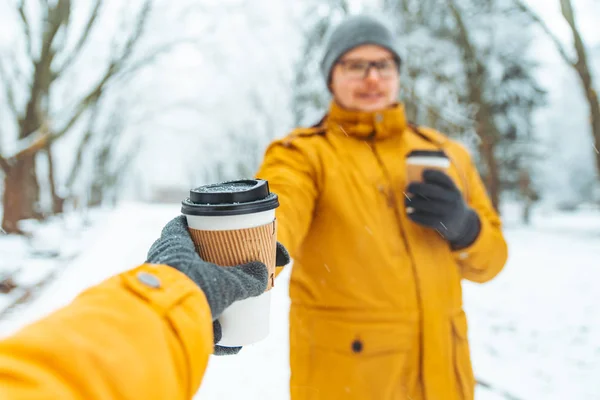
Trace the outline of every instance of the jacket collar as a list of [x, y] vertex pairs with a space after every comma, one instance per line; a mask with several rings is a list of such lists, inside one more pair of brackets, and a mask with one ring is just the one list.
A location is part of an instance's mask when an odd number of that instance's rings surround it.
[[375, 137], [377, 139], [382, 139], [401, 134], [405, 129], [407, 125], [404, 106], [400, 103], [384, 110], [372, 112], [363, 112], [346, 110], [341, 107], [334, 101], [332, 100], [326, 122], [329, 131], [339, 134], [361, 138]]

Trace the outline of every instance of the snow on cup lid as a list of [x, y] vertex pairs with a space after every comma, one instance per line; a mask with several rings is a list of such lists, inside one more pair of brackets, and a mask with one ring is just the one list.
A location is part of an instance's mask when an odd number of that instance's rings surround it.
[[240, 215], [276, 209], [279, 205], [277, 194], [270, 192], [267, 180], [257, 179], [244, 179], [205, 185], [192, 189], [188, 198], [182, 202], [182, 213], [188, 215], [213, 216]]

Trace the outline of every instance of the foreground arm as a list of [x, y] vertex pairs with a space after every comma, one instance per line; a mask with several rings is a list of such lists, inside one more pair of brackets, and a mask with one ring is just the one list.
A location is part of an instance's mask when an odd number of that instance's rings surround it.
[[[233, 302], [262, 294], [267, 287], [268, 271], [264, 264], [256, 262], [224, 268], [201, 260], [189, 235], [184, 217], [180, 216], [168, 223], [148, 253], [148, 263], [112, 278], [83, 292], [69, 305], [0, 342], [0, 399], [130, 400], [137, 399], [151, 400], [155, 399], [190, 400], [198, 389], [214, 346], [213, 321]], [[278, 249], [278, 261], [289, 261], [283, 249]]]
[[69, 305], [0, 342], [0, 399], [79, 399], [83, 400], [118, 399], [190, 399], [199, 387], [213, 344], [211, 312], [203, 292], [184, 274], [168, 266], [146, 264], [110, 279], [84, 292]]

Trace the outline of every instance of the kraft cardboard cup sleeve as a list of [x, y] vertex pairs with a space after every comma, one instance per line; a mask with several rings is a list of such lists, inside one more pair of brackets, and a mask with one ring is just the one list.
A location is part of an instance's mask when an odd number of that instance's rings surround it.
[[424, 170], [429, 169], [435, 169], [445, 171], [450, 167], [450, 161], [446, 154], [442, 151], [424, 150], [417, 150], [410, 153], [406, 158], [407, 178], [408, 183], [416, 181], [418, 182], [422, 181], [422, 175]]
[[182, 213], [186, 216], [191, 236], [202, 259], [212, 262], [225, 268], [254, 261], [262, 261], [269, 269], [269, 280], [267, 290], [261, 295], [236, 302], [226, 309], [219, 318], [222, 328], [222, 338], [218, 345], [229, 347], [243, 346], [255, 343], [267, 337], [269, 332], [271, 292], [274, 283], [276, 251], [276, 229], [275, 210], [279, 205], [277, 195], [269, 191], [268, 181], [257, 179], [246, 179], [202, 186], [191, 190], [189, 197], [182, 202]]

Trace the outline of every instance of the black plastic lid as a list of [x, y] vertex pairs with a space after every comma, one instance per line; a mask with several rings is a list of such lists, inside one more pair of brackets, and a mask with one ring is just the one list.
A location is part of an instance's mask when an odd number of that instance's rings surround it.
[[448, 158], [444, 151], [442, 150], [415, 150], [410, 152], [407, 156], [408, 157], [415, 157], [419, 156], [430, 157], [439, 157]]
[[270, 210], [277, 208], [279, 204], [277, 195], [270, 192], [267, 180], [255, 179], [238, 180], [206, 185], [190, 190], [190, 196], [182, 202], [182, 213], [189, 215], [212, 216], [240, 215]]

